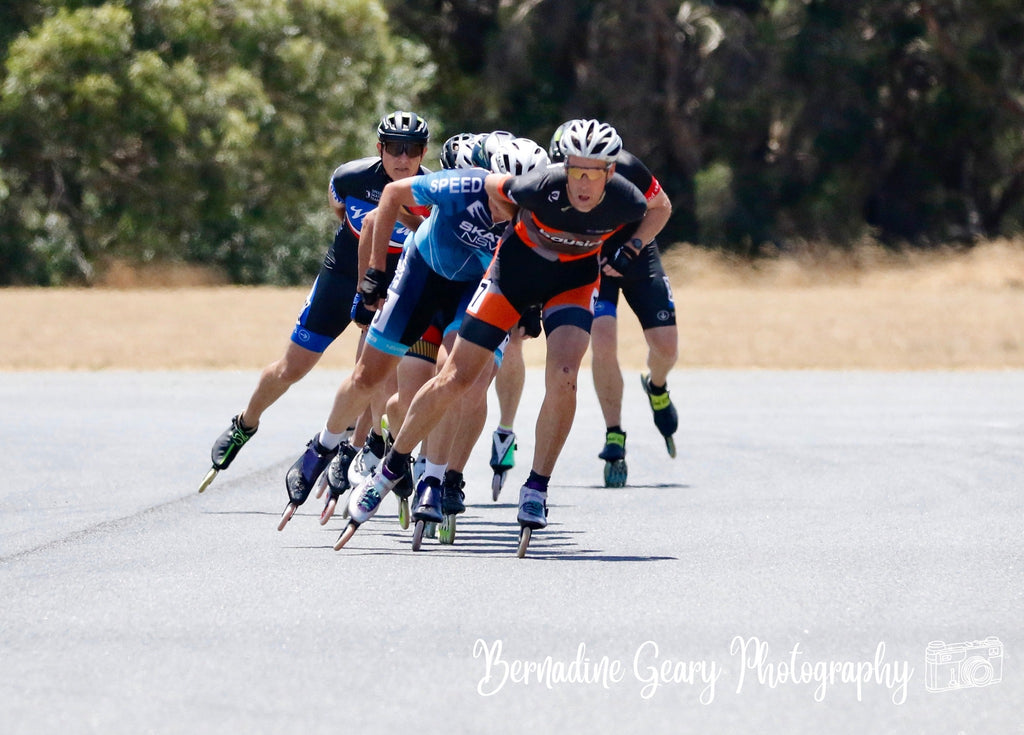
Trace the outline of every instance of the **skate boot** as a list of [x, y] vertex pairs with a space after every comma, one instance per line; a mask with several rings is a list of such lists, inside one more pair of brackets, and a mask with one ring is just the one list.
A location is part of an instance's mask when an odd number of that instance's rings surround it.
[[349, 466], [349, 480], [352, 486], [358, 485], [376, 469], [388, 450], [388, 441], [386, 436], [370, 432], [367, 437], [366, 441]]
[[677, 454], [673, 436], [678, 427], [678, 418], [676, 409], [671, 401], [669, 393], [665, 387], [658, 389], [652, 386], [649, 374], [641, 374], [641, 380], [642, 386], [648, 398], [653, 414], [655, 425], [664, 438], [669, 455], [674, 458]]
[[401, 528], [407, 529], [410, 522], [410, 507], [409, 500], [413, 493], [414, 488], [413, 479], [413, 468], [411, 459], [405, 472], [394, 486], [393, 491], [399, 502], [399, 521]]
[[450, 469], [445, 475], [441, 491], [443, 519], [438, 532], [439, 541], [443, 544], [450, 544], [454, 543], [456, 532], [456, 521], [457, 515], [465, 512], [466, 508], [464, 500], [465, 496], [464, 490], [465, 484], [462, 473]]
[[318, 484], [317, 498], [321, 497], [326, 488], [327, 495], [319, 524], [324, 525], [332, 517], [339, 499], [351, 486], [348, 477], [348, 469], [358, 451], [346, 441], [339, 446], [339, 451], [323, 473]]
[[434, 476], [426, 476], [419, 481], [416, 491], [414, 507], [412, 514], [415, 521], [412, 543], [412, 547], [415, 552], [420, 550], [424, 536], [434, 537], [428, 532], [443, 520], [442, 507], [442, 495], [441, 480]]
[[375, 515], [378, 510], [383, 499], [395, 486], [401, 477], [392, 477], [384, 465], [377, 470], [355, 487], [349, 499], [348, 507], [349, 523], [335, 544], [334, 549], [339, 550], [348, 542], [360, 526]]
[[417, 485], [423, 477], [426, 469], [427, 460], [425, 455], [419, 455], [413, 464], [413, 471], [412, 475], [413, 483]]
[[622, 431], [607, 430], [606, 435], [606, 442], [605, 446], [598, 456], [607, 462], [604, 469], [604, 481], [606, 487], [625, 487], [628, 471], [625, 459], [625, 449], [626, 433]]
[[227, 469], [242, 447], [256, 432], [259, 427], [245, 428], [240, 419], [240, 414], [232, 418], [230, 427], [216, 440], [211, 450], [212, 467], [204, 479], [199, 488], [200, 493], [204, 492], [220, 470]]
[[520, 558], [524, 557], [534, 530], [543, 529], [547, 524], [547, 508], [546, 504], [547, 490], [541, 490], [532, 486], [528, 483], [520, 487], [519, 508], [517, 519], [520, 525], [520, 534], [517, 554]]
[[286, 475], [286, 487], [290, 501], [283, 514], [278, 527], [278, 531], [283, 530], [297, 508], [305, 502], [318, 479], [338, 452], [337, 448], [330, 450], [321, 445], [317, 434], [307, 444], [307, 448], [303, 454], [289, 469]]
[[490, 465], [494, 473], [492, 480], [492, 500], [497, 501], [507, 476], [507, 472], [514, 466], [514, 453], [517, 448], [515, 432], [498, 429], [492, 434], [492, 448]]

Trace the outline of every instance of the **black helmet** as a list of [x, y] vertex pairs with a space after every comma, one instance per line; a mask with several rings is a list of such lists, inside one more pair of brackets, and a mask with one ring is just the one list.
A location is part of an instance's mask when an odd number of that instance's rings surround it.
[[459, 133], [449, 138], [443, 145], [439, 161], [443, 169], [459, 169], [473, 167], [472, 154], [479, 135], [471, 133]]
[[415, 113], [403, 111], [395, 111], [382, 118], [377, 128], [378, 138], [381, 142], [394, 141], [406, 141], [425, 144], [429, 138], [429, 131], [426, 121]]

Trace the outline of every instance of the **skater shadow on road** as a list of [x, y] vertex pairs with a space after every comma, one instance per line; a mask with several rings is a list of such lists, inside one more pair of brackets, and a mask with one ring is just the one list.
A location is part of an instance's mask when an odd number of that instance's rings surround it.
[[[515, 558], [519, 540], [519, 524], [514, 522], [493, 522], [472, 515], [459, 517], [455, 544], [443, 545], [436, 539], [424, 539], [420, 552], [413, 551], [411, 547], [412, 530], [400, 530], [391, 525], [396, 520], [388, 518], [388, 527], [376, 524], [362, 528], [342, 553], [350, 555], [407, 555], [440, 557], [485, 558]], [[535, 532], [526, 555], [527, 559], [558, 561], [635, 562], [677, 561], [673, 556], [608, 555], [597, 549], [582, 548], [579, 543], [586, 535], [586, 530], [568, 530], [558, 523], [551, 523], [547, 528]], [[387, 543], [371, 545], [374, 541]]]

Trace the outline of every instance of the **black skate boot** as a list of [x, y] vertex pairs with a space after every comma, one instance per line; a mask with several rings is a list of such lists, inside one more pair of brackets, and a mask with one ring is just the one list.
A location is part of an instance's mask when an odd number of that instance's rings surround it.
[[327, 489], [327, 495], [324, 508], [321, 514], [320, 524], [324, 525], [332, 516], [339, 499], [351, 486], [348, 475], [349, 466], [358, 452], [351, 444], [346, 441], [339, 446], [338, 452], [321, 476], [317, 494], [318, 499]]
[[240, 414], [232, 418], [230, 427], [216, 440], [211, 450], [212, 467], [198, 489], [200, 493], [204, 492], [220, 470], [227, 469], [245, 443], [256, 434], [258, 426], [250, 428], [245, 427], [240, 420]]
[[628, 471], [625, 459], [625, 450], [626, 432], [620, 430], [610, 429], [606, 433], [606, 442], [605, 446], [598, 456], [607, 462], [604, 469], [604, 479], [606, 487], [625, 487]]
[[420, 550], [424, 536], [432, 538], [437, 524], [443, 521], [441, 480], [434, 476], [425, 476], [419, 481], [416, 491], [412, 515], [415, 521], [412, 542], [412, 547], [415, 552]]
[[465, 483], [462, 472], [448, 470], [445, 474], [441, 490], [443, 519], [438, 531], [438, 540], [443, 544], [454, 544], [456, 532], [456, 521], [457, 515], [465, 512], [466, 508], [464, 501], [465, 495], [464, 491]]
[[673, 436], [678, 427], [678, 417], [676, 409], [672, 403], [666, 385], [659, 388], [652, 385], [649, 374], [641, 374], [641, 380], [642, 386], [648, 398], [653, 414], [655, 425], [664, 438], [669, 455], [674, 458], [677, 454]]
[[290, 468], [286, 475], [286, 487], [289, 497], [289, 502], [279, 524], [278, 530], [282, 530], [290, 519], [295, 510], [306, 501], [317, 480], [337, 453], [338, 449], [328, 450], [319, 443], [318, 435], [309, 440], [305, 451]]

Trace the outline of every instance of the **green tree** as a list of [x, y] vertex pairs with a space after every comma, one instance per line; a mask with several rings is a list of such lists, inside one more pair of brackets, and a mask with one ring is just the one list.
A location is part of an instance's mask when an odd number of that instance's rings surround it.
[[60, 282], [91, 277], [92, 268], [106, 256], [140, 259], [181, 259], [219, 265], [238, 281], [296, 282], [315, 270], [332, 228], [325, 203], [329, 173], [341, 161], [372, 152], [374, 122], [389, 108], [413, 106], [434, 71], [422, 47], [393, 37], [379, 3], [354, 0], [234, 0], [184, 0], [175, 3], [139, 0], [126, 5], [54, 3], [54, 12], [10, 44], [0, 101], [0, 175], [7, 193], [0, 219], [0, 281]]

